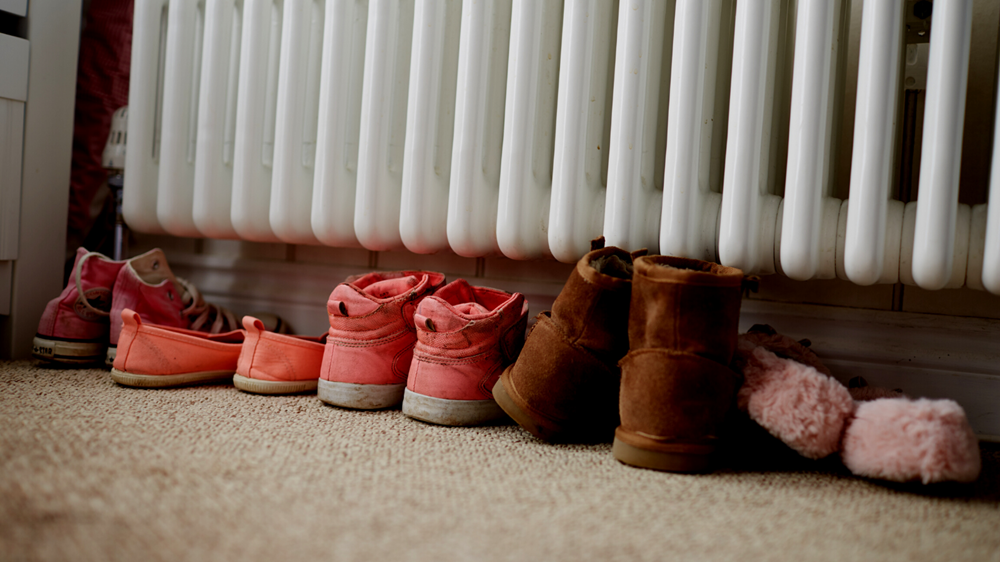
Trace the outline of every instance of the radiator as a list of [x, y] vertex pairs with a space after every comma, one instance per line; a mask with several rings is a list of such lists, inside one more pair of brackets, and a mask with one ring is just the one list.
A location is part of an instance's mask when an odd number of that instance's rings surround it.
[[[849, 0], [136, 0], [124, 204], [125, 221], [136, 231], [184, 236], [432, 253], [576, 261], [601, 234], [611, 245], [710, 260], [760, 274], [776, 273], [797, 280], [839, 278], [860, 285], [899, 283], [930, 289], [968, 287], [1000, 294], [1000, 143], [994, 141], [988, 203], [959, 205], [959, 182], [973, 6], [972, 0], [935, 0], [928, 44], [906, 38], [914, 1], [861, 2], [861, 33], [850, 161], [847, 199], [836, 198], [834, 161], [843, 134]], [[919, 164], [912, 202], [896, 199], [905, 170], [904, 108], [907, 89], [924, 95]], [[926, 74], [914, 88], [911, 67], [926, 63]]]
[[[995, 114], [996, 40], [1000, 9], [993, 0], [934, 0], [930, 19], [926, 2], [903, 0], [135, 0], [124, 212], [138, 244], [168, 248], [172, 269], [195, 283], [211, 301], [238, 311], [277, 311], [301, 333], [320, 333], [328, 327], [325, 304], [333, 282], [368, 269], [426, 268], [528, 296], [533, 315], [551, 306], [571, 266], [602, 234], [611, 245], [716, 261], [762, 275], [761, 293], [744, 298], [739, 329], [766, 322], [797, 339], [806, 338], [841, 382], [860, 375], [874, 385], [960, 401], [978, 436], [1000, 442], [1000, 321], [995, 319], [1000, 291], [1000, 173]], [[923, 292], [959, 286], [978, 290]]]

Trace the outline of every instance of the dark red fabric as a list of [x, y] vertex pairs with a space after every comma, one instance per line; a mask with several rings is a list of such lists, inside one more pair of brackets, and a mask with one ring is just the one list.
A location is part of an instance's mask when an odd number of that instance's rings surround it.
[[72, 164], [67, 239], [71, 252], [86, 238], [93, 224], [90, 208], [97, 192], [108, 176], [102, 165], [101, 158], [110, 128], [112, 115], [118, 108], [127, 105], [128, 99], [133, 10], [133, 0], [92, 0], [86, 13], [84, 27], [81, 32], [75, 107]]

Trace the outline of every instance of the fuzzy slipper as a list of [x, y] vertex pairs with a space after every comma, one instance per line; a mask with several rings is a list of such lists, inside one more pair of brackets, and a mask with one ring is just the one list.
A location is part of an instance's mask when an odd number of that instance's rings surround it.
[[920, 481], [925, 484], [949, 481], [967, 483], [977, 480], [981, 469], [981, 459], [977, 440], [960, 405], [951, 400], [909, 399], [905, 398], [885, 398], [858, 403], [854, 416], [844, 435], [841, 454], [842, 461], [855, 475], [898, 482]]
[[818, 459], [839, 451], [841, 435], [854, 410], [854, 403], [849, 392], [841, 383], [810, 366], [778, 356], [763, 347], [756, 347], [745, 356], [743, 369], [744, 383], [736, 396], [738, 407], [769, 432], [804, 457]]
[[979, 476], [981, 465], [978, 442], [961, 407], [952, 400], [909, 399], [900, 391], [870, 387], [859, 377], [852, 380], [850, 390], [836, 380], [808, 347], [776, 332], [768, 326], [756, 326], [740, 337], [733, 367], [744, 374], [744, 382], [736, 398], [739, 408], [764, 429], [804, 457], [818, 459], [839, 451], [844, 465], [853, 473], [860, 476], [898, 482], [920, 481], [926, 484], [949, 481], [972, 482]]

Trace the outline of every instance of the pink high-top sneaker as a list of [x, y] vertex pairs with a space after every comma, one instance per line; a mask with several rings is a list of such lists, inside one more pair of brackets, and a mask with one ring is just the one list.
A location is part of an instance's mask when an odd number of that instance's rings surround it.
[[514, 362], [523, 343], [527, 319], [528, 303], [521, 293], [509, 293], [495, 289], [471, 286], [462, 278], [445, 286], [419, 304], [415, 316], [418, 338], [408, 376], [402, 410], [404, 414], [423, 421], [452, 426], [476, 425], [507, 418], [494, 399], [491, 390], [505, 367]]
[[90, 252], [81, 247], [77, 251], [74, 267], [68, 284], [59, 296], [48, 303], [41, 317], [36, 335], [33, 342], [33, 355], [40, 359], [62, 363], [88, 363], [103, 360], [108, 343], [113, 288], [117, 275], [126, 262], [113, 260], [97, 252]]
[[374, 272], [343, 282], [334, 289], [328, 301], [330, 327], [318, 385], [318, 395], [321, 400], [335, 406], [358, 409], [378, 409], [396, 406], [401, 403], [416, 340], [413, 316], [418, 304], [444, 284], [445, 276], [441, 273], [421, 271]]
[[243, 323], [246, 334], [233, 381], [235, 387], [246, 392], [258, 394], [292, 394], [316, 390], [324, 353], [327, 335], [316, 337], [285, 335], [267, 331], [262, 321], [252, 316], [244, 316]]
[[110, 340], [107, 355], [107, 364], [113, 364], [122, 327], [121, 312], [129, 308], [137, 313], [145, 323], [215, 334], [241, 329], [240, 325], [233, 314], [226, 309], [205, 302], [198, 290], [190, 283], [173, 275], [161, 250], [155, 249], [128, 260], [118, 273], [114, 285], [111, 312]]

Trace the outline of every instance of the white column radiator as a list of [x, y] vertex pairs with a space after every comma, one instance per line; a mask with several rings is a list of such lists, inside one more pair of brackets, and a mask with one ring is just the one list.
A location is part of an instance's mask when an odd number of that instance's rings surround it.
[[136, 0], [124, 209], [128, 225], [140, 232], [388, 250], [574, 262], [603, 234], [609, 244], [718, 261], [755, 273], [779, 273], [796, 280], [841, 278], [859, 285], [901, 282], [932, 290], [965, 286], [1000, 294], [1000, 136], [994, 142], [988, 204], [959, 205], [958, 193], [970, 50], [972, 0], [934, 0], [921, 133], [919, 178], [907, 203], [897, 199], [906, 68], [917, 51], [906, 46], [906, 12], [914, 2], [869, 0], [852, 6], [863, 11], [849, 173], [841, 173], [846, 200], [835, 197], [837, 151], [843, 131], [851, 0]]

